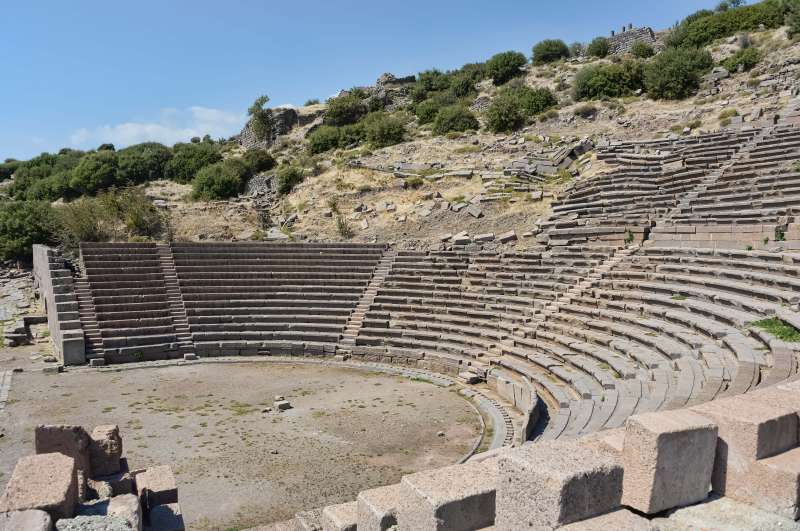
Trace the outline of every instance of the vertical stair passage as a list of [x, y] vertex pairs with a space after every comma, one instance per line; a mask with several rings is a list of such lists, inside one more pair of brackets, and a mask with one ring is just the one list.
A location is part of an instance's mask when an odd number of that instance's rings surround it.
[[365, 316], [373, 302], [379, 290], [392, 268], [397, 254], [395, 250], [391, 249], [387, 249], [378, 263], [371, 279], [354, 309], [351, 314], [344, 329], [340, 343], [344, 346], [350, 347], [355, 346], [355, 341], [362, 327]]

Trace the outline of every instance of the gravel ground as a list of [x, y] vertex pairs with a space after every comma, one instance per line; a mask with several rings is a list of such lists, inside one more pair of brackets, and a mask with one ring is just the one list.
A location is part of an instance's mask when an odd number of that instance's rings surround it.
[[[385, 374], [326, 367], [258, 363], [238, 365], [207, 364], [107, 372], [78, 371], [53, 376], [31, 371], [15, 374], [5, 416], [0, 419], [0, 487], [4, 487], [18, 458], [32, 451], [33, 426], [43, 423], [80, 424], [90, 428], [98, 424], [119, 423], [122, 432], [126, 455], [132, 468], [170, 463], [176, 472], [182, 508], [191, 529], [237, 529], [289, 518], [299, 510], [351, 500], [362, 489], [397, 482], [403, 474], [454, 463], [470, 450], [480, 432], [476, 410], [453, 390]], [[285, 395], [294, 408], [282, 413], [262, 411], [271, 406], [275, 395]]]

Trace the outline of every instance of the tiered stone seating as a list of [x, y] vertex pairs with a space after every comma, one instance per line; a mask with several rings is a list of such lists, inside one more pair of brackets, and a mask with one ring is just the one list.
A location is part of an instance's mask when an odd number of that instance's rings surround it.
[[[800, 173], [792, 168], [792, 163], [797, 161], [797, 148], [800, 144], [800, 130], [792, 127], [781, 127], [767, 133], [764, 138], [751, 147], [745, 156], [711, 183], [688, 198], [668, 220], [653, 231], [653, 242], [658, 245], [690, 247], [743, 248], [767, 248], [787, 239], [788, 228], [800, 211]], [[790, 231], [789, 239], [795, 241]]]
[[256, 243], [218, 244], [173, 243], [172, 253], [193, 341], [198, 355], [227, 355], [250, 354], [267, 351], [301, 354], [305, 351], [323, 354], [325, 344], [332, 345], [338, 342], [349, 317], [370, 280], [385, 248], [380, 245], [337, 244], [278, 244]]
[[91, 304], [97, 328], [84, 324], [84, 333], [99, 340], [99, 347], [106, 362], [112, 363], [180, 357], [191, 348], [184, 339], [180, 338], [171, 313], [158, 251], [154, 243], [82, 243], [80, 249], [91, 298]]

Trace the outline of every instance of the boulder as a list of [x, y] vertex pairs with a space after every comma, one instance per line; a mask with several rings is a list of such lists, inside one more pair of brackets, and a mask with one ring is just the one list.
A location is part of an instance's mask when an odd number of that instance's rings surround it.
[[0, 513], [0, 531], [51, 531], [52, 527], [52, 520], [50, 516], [47, 512], [40, 510], [25, 510], [23, 511], [16, 511], [8, 513]]
[[178, 494], [176, 482], [171, 469], [168, 465], [162, 465], [160, 466], [152, 467], [136, 474], [134, 479], [138, 491], [139, 497], [144, 507], [153, 507], [157, 505], [169, 504], [178, 502]]
[[357, 519], [357, 502], [346, 503], [325, 507], [322, 512], [322, 521], [323, 531], [356, 531]]
[[39, 454], [60, 453], [74, 459], [76, 468], [84, 480], [92, 476], [89, 451], [90, 439], [83, 427], [68, 425], [40, 425], [35, 428], [34, 436], [35, 444], [35, 452]]

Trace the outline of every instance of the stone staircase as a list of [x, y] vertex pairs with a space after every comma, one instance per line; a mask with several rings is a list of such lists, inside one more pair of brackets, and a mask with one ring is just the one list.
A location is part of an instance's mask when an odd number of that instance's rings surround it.
[[157, 248], [169, 305], [169, 309], [178, 342], [178, 349], [185, 359], [194, 359], [195, 355], [193, 342], [185, 307], [180, 289], [175, 263], [169, 244], [158, 244]]
[[104, 352], [100, 330], [93, 303], [91, 289], [88, 280], [83, 276], [75, 279], [74, 283], [76, 296], [78, 302], [79, 318], [84, 332], [85, 344], [85, 352], [87, 360], [100, 359], [104, 358]]
[[351, 315], [344, 329], [340, 343], [344, 347], [346, 348], [355, 346], [355, 341], [357, 336], [363, 325], [363, 321], [379, 290], [392, 268], [397, 254], [395, 250], [391, 249], [387, 249], [378, 263], [376, 267], [373, 275]]

